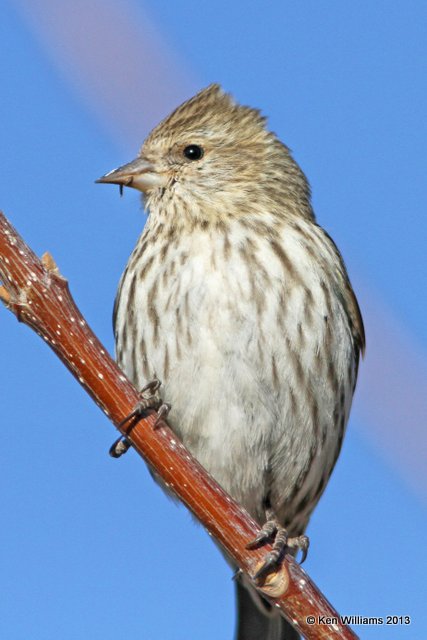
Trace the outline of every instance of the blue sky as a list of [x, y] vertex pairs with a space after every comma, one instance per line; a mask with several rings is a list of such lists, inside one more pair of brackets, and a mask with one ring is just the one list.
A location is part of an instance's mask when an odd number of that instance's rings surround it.
[[[427, 10], [423, 2], [272, 2], [262, 5], [220, 1], [202, 6], [193, 0], [174, 4], [161, 0], [141, 3], [80, 0], [68, 6], [48, 0], [2, 0], [0, 25], [2, 96], [0, 103], [0, 206], [39, 255], [49, 249], [70, 283], [74, 298], [105, 345], [112, 351], [111, 310], [118, 279], [144, 221], [136, 192], [119, 199], [117, 190], [92, 183], [100, 174], [134, 157], [148, 129], [178, 103], [212, 81], [219, 81], [243, 102], [262, 108], [272, 127], [291, 148], [311, 182], [317, 216], [342, 249], [366, 318], [368, 347], [347, 439], [336, 470], [309, 528], [312, 548], [305, 567], [341, 613], [359, 615], [412, 615], [412, 627], [356, 628], [363, 638], [424, 638], [426, 491], [426, 392], [427, 384], [425, 159], [427, 48], [425, 38]], [[112, 461], [106, 454], [116, 432], [42, 341], [0, 308], [1, 387], [3, 442], [0, 502], [2, 522], [0, 538], [0, 636], [9, 639], [145, 638], [150, 639], [231, 638], [234, 618], [231, 574], [211, 541], [185, 510], [172, 504], [151, 480], [143, 464], [132, 451], [123, 461]]]

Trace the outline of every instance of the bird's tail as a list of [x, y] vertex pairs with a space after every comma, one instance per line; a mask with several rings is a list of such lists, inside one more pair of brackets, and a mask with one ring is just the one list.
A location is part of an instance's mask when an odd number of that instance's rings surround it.
[[249, 587], [244, 586], [239, 580], [236, 580], [237, 620], [236, 640], [300, 640], [300, 636], [296, 630], [276, 611], [272, 609], [268, 602], [265, 601]]

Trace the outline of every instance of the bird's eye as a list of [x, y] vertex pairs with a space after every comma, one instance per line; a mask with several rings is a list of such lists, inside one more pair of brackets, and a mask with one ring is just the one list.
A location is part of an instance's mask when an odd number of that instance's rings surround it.
[[184, 156], [188, 159], [193, 161], [200, 160], [203, 156], [204, 153], [203, 148], [198, 145], [194, 144], [193, 144], [186, 146], [183, 151]]

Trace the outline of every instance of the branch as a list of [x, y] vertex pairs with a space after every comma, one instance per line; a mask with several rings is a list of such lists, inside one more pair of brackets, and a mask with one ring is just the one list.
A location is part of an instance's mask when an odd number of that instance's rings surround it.
[[[137, 391], [109, 355], [87, 324], [70, 295], [67, 282], [60, 274], [51, 256], [46, 254], [39, 260], [4, 216], [0, 213], [0, 287], [0, 299], [16, 316], [18, 320], [28, 325], [45, 340], [116, 427], [130, 414], [139, 399]], [[154, 429], [155, 414], [151, 412], [147, 417], [121, 427], [120, 431], [128, 437], [135, 449], [217, 540], [240, 569], [250, 576], [254, 575], [271, 546], [267, 545], [255, 550], [247, 550], [245, 545], [259, 533], [259, 526], [235, 501], [231, 499], [181, 444], [166, 423], [162, 422], [159, 428]], [[253, 585], [276, 606], [307, 639], [353, 639], [357, 637], [349, 628], [341, 624], [337, 613], [309, 577], [290, 555], [286, 555], [280, 567], [266, 576], [263, 584]], [[307, 624], [311, 616], [315, 620], [333, 618], [330, 624]]]

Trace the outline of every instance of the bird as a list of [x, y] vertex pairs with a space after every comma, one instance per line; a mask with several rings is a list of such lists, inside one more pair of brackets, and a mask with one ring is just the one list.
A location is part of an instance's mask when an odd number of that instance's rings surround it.
[[[117, 362], [139, 389], [151, 380], [162, 380], [162, 401], [172, 408], [167, 421], [184, 444], [213, 477], [262, 527], [257, 543], [275, 536], [276, 562], [284, 545], [306, 551], [308, 540], [304, 534], [312, 512], [325, 489], [340, 452], [357, 379], [360, 358], [366, 346], [362, 316], [342, 256], [330, 236], [315, 220], [309, 183], [288, 148], [269, 127], [261, 111], [241, 104], [218, 84], [211, 84], [183, 103], [153, 129], [144, 142], [136, 159], [104, 175], [98, 182], [128, 186], [141, 191], [148, 219], [120, 281], [113, 312]], [[248, 581], [237, 579], [237, 640], [293, 640], [300, 636], [284, 618], [260, 597]]]

